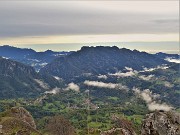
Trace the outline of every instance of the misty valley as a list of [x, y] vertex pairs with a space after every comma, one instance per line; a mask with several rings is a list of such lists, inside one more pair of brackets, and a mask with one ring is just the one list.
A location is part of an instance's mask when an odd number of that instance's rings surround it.
[[7, 45], [0, 46], [0, 134], [3, 135], [180, 135], [180, 78], [179, 74], [180, 68], [179, 54], [169, 54], [161, 52], [154, 54], [136, 50], [132, 50], [115, 46], [83, 46], [79, 51], [65, 51], [57, 52], [49, 50], [42, 52], [37, 52], [33, 49], [19, 48]]
[[179, 7], [180, 0], [0, 0], [0, 135], [180, 135], [180, 76]]

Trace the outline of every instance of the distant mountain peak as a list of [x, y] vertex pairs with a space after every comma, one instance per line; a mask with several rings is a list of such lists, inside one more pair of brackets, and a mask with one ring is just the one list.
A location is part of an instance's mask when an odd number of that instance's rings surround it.
[[111, 49], [118, 50], [120, 49], [116, 46], [84, 46], [80, 48], [82, 49], [80, 50], [84, 50], [97, 49]]
[[6, 48], [9, 49], [22, 50], [30, 50], [34, 52], [36, 51], [30, 48], [19, 48], [14, 46], [8, 45], [2, 45], [4, 46], [0, 46], [0, 50], [1, 48], [6, 49]]
[[47, 50], [44, 52], [36, 52], [35, 50], [26, 48], [20, 48], [8, 45], [3, 45], [5, 46], [0, 46], [0, 56], [20, 62], [21, 62], [28, 65], [32, 66], [38, 71], [46, 64], [52, 61], [58, 57], [62, 57], [61, 56], [70, 54], [72, 52], [55, 52], [51, 50]]
[[48, 49], [48, 50], [45, 51], [45, 53], [53, 53], [53, 51]]

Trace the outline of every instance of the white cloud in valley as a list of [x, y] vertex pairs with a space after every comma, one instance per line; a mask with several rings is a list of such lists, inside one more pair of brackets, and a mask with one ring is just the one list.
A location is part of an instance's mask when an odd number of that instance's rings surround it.
[[168, 57], [164, 60], [175, 63], [180, 63], [180, 59], [177, 59]]
[[137, 88], [133, 88], [133, 90], [135, 93], [136, 94], [142, 98], [146, 103], [148, 107], [148, 108], [150, 111], [159, 110], [169, 111], [173, 109], [173, 107], [169, 105], [168, 105], [165, 103], [158, 102], [157, 100], [160, 96], [159, 94], [151, 93], [153, 92], [148, 89], [142, 90], [141, 92], [141, 90]]
[[153, 71], [157, 69], [168, 69], [170, 67], [168, 66], [164, 64], [165, 65], [156, 66], [158, 67], [150, 68], [145, 67], [144, 66], [143, 71], [139, 71], [142, 72], [149, 72]]
[[44, 89], [49, 89], [49, 85], [41, 80], [37, 79], [34, 79], [35, 82], [39, 84], [39, 86], [43, 88]]
[[110, 76], [123, 77], [128, 77], [133, 76], [139, 73], [137, 71], [132, 69], [132, 68], [128, 68], [130, 69], [132, 70], [130, 70], [126, 72], [121, 72], [121, 71], [114, 73], [109, 73]]
[[146, 75], [148, 76], [144, 75], [140, 75], [139, 78], [146, 81], [149, 81], [154, 78], [154, 75]]
[[116, 89], [124, 90], [128, 90], [130, 89], [126, 86], [119, 83], [118, 84], [112, 83], [106, 83], [98, 81], [91, 81], [87, 80], [83, 82], [85, 83], [83, 84], [90, 86], [98, 87], [101, 88]]
[[98, 75], [97, 77], [100, 79], [105, 79], [106, 80], [108, 78], [107, 75]]
[[53, 90], [45, 91], [45, 94], [56, 94], [60, 92], [60, 88], [56, 88], [58, 87], [51, 89]]
[[77, 92], [80, 92], [80, 87], [76, 84], [72, 82], [68, 84], [68, 86], [63, 90], [73, 90]]
[[126, 70], [132, 71], [134, 70], [130, 67], [125, 67]]

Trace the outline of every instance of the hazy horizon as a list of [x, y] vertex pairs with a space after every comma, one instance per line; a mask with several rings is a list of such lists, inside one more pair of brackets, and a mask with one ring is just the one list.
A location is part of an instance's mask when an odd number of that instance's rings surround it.
[[131, 49], [135, 49], [148, 52], [158, 52], [162, 51], [168, 53], [179, 53], [179, 0], [175, 1], [24, 1], [0, 1], [0, 19], [1, 17], [0, 26], [1, 26], [0, 31], [0, 45], [10, 45], [22, 48], [31, 48], [37, 51], [43, 51], [49, 49], [56, 51], [74, 51], [80, 49], [82, 45], [88, 46], [105, 45], [123, 47]]
[[[8, 45], [11, 46], [21, 48], [27, 48], [32, 49], [38, 52], [42, 52], [47, 50], [58, 51], [76, 51], [81, 49], [81, 47], [86, 46], [117, 46], [119, 48], [126, 48], [132, 50], [136, 49], [136, 50], [140, 51], [144, 51], [149, 53], [153, 53], [162, 52], [170, 54], [179, 54], [179, 42], [125, 42], [121, 43], [90, 43], [85, 44], [81, 43], [69, 44], [68, 43], [62, 44], [64, 43], [58, 44], [50, 44], [52, 45], [46, 44], [40, 44], [37, 46], [36, 44], [32, 45], [23, 45], [19, 46], [13, 45]], [[174, 48], [176, 48], [176, 50], [171, 50], [172, 46]], [[39, 46], [43, 46], [44, 47], [40, 49]], [[144, 49], [144, 45], [146, 45], [146, 49]], [[157, 47], [157, 44], [160, 45], [160, 44], [162, 45]], [[0, 45], [0, 46], [4, 46], [5, 45]], [[166, 47], [161, 47], [164, 46]]]

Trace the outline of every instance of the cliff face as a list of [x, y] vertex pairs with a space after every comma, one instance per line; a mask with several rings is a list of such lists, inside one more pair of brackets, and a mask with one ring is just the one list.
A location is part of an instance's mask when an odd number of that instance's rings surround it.
[[171, 112], [167, 112], [157, 111], [159, 112], [154, 112], [146, 115], [146, 117], [143, 122], [141, 133], [141, 135], [180, 135], [180, 113]]

